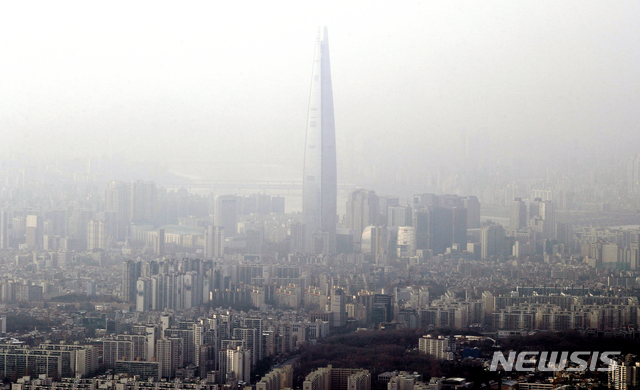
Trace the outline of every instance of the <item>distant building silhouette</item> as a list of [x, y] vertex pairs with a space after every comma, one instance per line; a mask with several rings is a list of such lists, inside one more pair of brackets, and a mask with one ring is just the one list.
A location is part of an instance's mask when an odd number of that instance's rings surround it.
[[225, 236], [230, 237], [236, 236], [237, 232], [237, 216], [238, 212], [237, 205], [237, 197], [234, 195], [225, 195], [221, 196], [216, 196], [215, 203], [214, 226], [223, 228]]
[[[322, 249], [334, 254], [336, 247], [337, 177], [334, 115], [327, 27], [319, 28], [315, 46], [312, 78], [307, 125], [304, 163], [303, 184], [303, 222], [305, 226], [305, 252], [315, 252]], [[318, 240], [327, 240], [321, 245]]]
[[378, 198], [374, 191], [359, 189], [351, 192], [346, 204], [345, 227], [353, 230], [355, 235], [359, 241], [363, 231], [367, 226], [376, 225], [378, 224], [378, 219], [380, 214]]
[[509, 226], [510, 230], [514, 231], [527, 226], [527, 208], [525, 202], [521, 198], [517, 198], [510, 202], [509, 215]]

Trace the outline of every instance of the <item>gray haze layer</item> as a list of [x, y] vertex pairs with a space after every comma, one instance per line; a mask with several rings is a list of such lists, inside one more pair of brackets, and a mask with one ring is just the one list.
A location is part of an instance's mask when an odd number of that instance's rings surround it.
[[186, 175], [205, 178], [260, 180], [265, 179], [301, 180], [313, 42], [317, 24], [327, 24], [332, 35], [332, 62], [339, 182], [365, 186], [428, 177], [443, 168], [469, 164], [491, 167], [495, 163], [540, 164], [608, 158], [628, 159], [640, 143], [640, 43], [640, 2], [504, 2], [431, 2], [392, 4], [388, 2], [330, 2], [320, 10], [318, 5], [279, 3], [194, 6], [169, 7], [104, 3], [88, 4], [17, 4], [5, 8], [0, 17], [0, 133], [0, 153], [6, 156], [22, 155], [32, 159], [62, 159], [70, 157], [123, 156], [133, 160], [155, 162]]

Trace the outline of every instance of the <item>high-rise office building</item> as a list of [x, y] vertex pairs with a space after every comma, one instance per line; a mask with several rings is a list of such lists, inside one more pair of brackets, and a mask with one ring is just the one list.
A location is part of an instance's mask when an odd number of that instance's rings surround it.
[[0, 210], [0, 249], [9, 249], [9, 237], [8, 233], [9, 225], [9, 216], [7, 212], [3, 210]]
[[413, 225], [411, 225], [415, 228], [416, 244], [416, 250], [425, 250], [429, 249], [430, 217], [428, 209], [422, 208], [415, 208], [413, 212]]
[[136, 223], [156, 223], [157, 205], [157, 191], [155, 183], [151, 182], [136, 181], [131, 184], [130, 207], [129, 209], [131, 222]]
[[372, 302], [372, 309], [379, 309], [377, 310], [379, 317], [373, 322], [391, 322], [394, 316], [393, 301], [392, 295], [386, 294], [374, 294]]
[[487, 259], [493, 256], [496, 256], [501, 253], [504, 248], [504, 244], [505, 234], [504, 230], [502, 226], [497, 224], [491, 224], [483, 227], [481, 231], [481, 259]]
[[234, 195], [224, 195], [222, 196], [216, 196], [215, 203], [214, 226], [223, 228], [226, 237], [236, 237], [237, 231], [238, 198]]
[[481, 227], [481, 206], [479, 201], [476, 196], [467, 196], [463, 201], [464, 206], [467, 210], [467, 229], [473, 229]]
[[453, 242], [454, 226], [454, 222], [453, 209], [440, 206], [433, 206], [429, 208], [429, 249], [431, 249], [434, 254], [441, 254], [445, 253], [447, 248], [451, 247]]
[[421, 208], [427, 208], [433, 206], [437, 206], [441, 204], [440, 199], [437, 195], [429, 193], [425, 193], [423, 194], [415, 194], [413, 199], [413, 203], [414, 207]]
[[[434, 254], [444, 254], [448, 248], [456, 246], [460, 250], [465, 250], [467, 245], [467, 230], [469, 221], [467, 205], [471, 206], [472, 224], [480, 224], [480, 205], [476, 197], [463, 198], [456, 195], [447, 195], [439, 196], [432, 194], [419, 194], [414, 196], [412, 225], [415, 229], [416, 249], [423, 250], [429, 249]], [[389, 218], [391, 223], [392, 211], [390, 207]]]
[[113, 238], [121, 241], [126, 239], [128, 234], [127, 229], [129, 223], [131, 200], [130, 202], [131, 190], [130, 186], [123, 182], [112, 181], [108, 185], [106, 193], [106, 210], [116, 212], [117, 236]]
[[466, 249], [467, 241], [467, 209], [463, 207], [454, 207], [452, 210], [452, 245], [456, 243], [460, 249]]
[[390, 197], [378, 197], [379, 203], [380, 215], [379, 220], [382, 224], [388, 220], [388, 208], [391, 207], [400, 205], [400, 201], [398, 197]]
[[41, 234], [42, 230], [41, 227], [41, 218], [37, 215], [27, 215], [26, 222], [26, 243], [29, 248], [34, 249], [39, 248], [41, 239]]
[[555, 204], [549, 200], [544, 200], [540, 198], [535, 198], [529, 205], [529, 224], [534, 231], [539, 234], [542, 239], [556, 239]]
[[441, 199], [442, 206], [450, 210], [451, 224], [452, 229], [451, 234], [451, 239], [449, 245], [450, 246], [457, 244], [459, 248], [463, 248], [466, 249], [467, 239], [467, 211], [464, 199], [456, 195], [443, 195]]
[[[311, 87], [309, 102], [303, 176], [303, 222], [305, 226], [305, 251], [312, 252], [321, 247], [333, 253], [336, 247], [337, 179], [336, 157], [335, 128], [327, 27], [321, 27], [318, 31], [315, 47]], [[321, 245], [316, 244], [315, 239], [322, 239], [328, 241]]]
[[542, 199], [538, 198], [534, 198], [534, 200], [529, 202], [529, 212], [528, 216], [529, 224], [531, 224], [531, 220], [539, 216], [540, 216], [540, 204], [542, 203]]
[[528, 222], [527, 217], [527, 207], [524, 201], [521, 198], [517, 198], [510, 202], [510, 209], [509, 214], [510, 222], [509, 226], [510, 230], [514, 231], [527, 226]]
[[116, 242], [118, 241], [118, 219], [117, 212], [113, 211], [103, 211], [97, 214], [96, 219], [104, 223], [105, 234], [107, 241]]
[[376, 261], [379, 257], [386, 256], [388, 248], [388, 229], [385, 227], [367, 226], [363, 232], [361, 242], [361, 252], [367, 254], [371, 254]]
[[398, 228], [397, 249], [397, 257], [410, 257], [415, 255], [416, 251], [416, 228], [412, 226], [404, 226]]
[[346, 228], [354, 230], [355, 236], [359, 242], [362, 233], [367, 226], [376, 225], [378, 224], [378, 219], [380, 214], [378, 198], [374, 191], [359, 189], [351, 192], [346, 205], [345, 226]]
[[50, 235], [55, 235], [63, 237], [67, 235], [67, 217], [68, 211], [65, 209], [57, 209], [55, 210], [50, 210], [45, 213], [45, 220], [49, 223], [49, 227], [46, 233]]
[[87, 241], [87, 227], [90, 220], [96, 219], [94, 211], [90, 209], [76, 209], [71, 212], [69, 219], [68, 228], [69, 237], [73, 238], [78, 240], [78, 245], [81, 245], [83, 249]]
[[387, 208], [387, 216], [388, 214], [387, 222], [387, 226], [391, 227], [410, 226], [412, 223], [412, 212], [411, 207], [407, 206], [392, 206]]
[[343, 289], [334, 287], [331, 291], [331, 303], [330, 307], [333, 319], [333, 327], [341, 327], [345, 325], [346, 317], [346, 298], [345, 293]]
[[540, 204], [539, 213], [540, 217], [544, 220], [543, 225], [542, 237], [546, 239], [555, 239], [556, 237], [555, 209], [554, 205], [552, 201], [544, 201]]

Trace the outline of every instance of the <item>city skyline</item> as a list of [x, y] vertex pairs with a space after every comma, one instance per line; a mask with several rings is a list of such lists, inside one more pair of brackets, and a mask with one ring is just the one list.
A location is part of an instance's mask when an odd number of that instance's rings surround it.
[[[548, 390], [565, 387], [626, 390], [640, 388], [640, 109], [640, 3], [630, 1], [565, 3], [546, 0], [523, 4], [505, 0], [397, 3], [387, 1], [295, 3], [276, 1], [265, 3], [214, 2], [184, 5], [95, 3], [6, 4], [0, 17], [0, 235], [0, 390], [42, 388], [328, 390], [428, 390], [509, 388]], [[577, 363], [585, 345], [592, 349], [589, 370], [550, 365], [557, 357]], [[537, 370], [522, 376], [520, 356], [541, 356]], [[327, 30], [332, 30], [331, 63]]]

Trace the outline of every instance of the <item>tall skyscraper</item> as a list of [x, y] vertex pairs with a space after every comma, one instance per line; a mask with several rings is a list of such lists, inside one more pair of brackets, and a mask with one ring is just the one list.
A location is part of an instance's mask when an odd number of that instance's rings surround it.
[[117, 214], [117, 236], [113, 238], [119, 241], [123, 241], [127, 238], [128, 232], [128, 227], [130, 220], [131, 194], [131, 187], [125, 183], [113, 181], [108, 184], [106, 192], [106, 210], [116, 212]]
[[416, 250], [416, 231], [415, 227], [409, 226], [398, 227], [397, 250], [397, 256], [406, 258], [407, 257], [415, 256]]
[[465, 198], [463, 198], [463, 204], [467, 211], [467, 228], [470, 229], [481, 228], [481, 206], [476, 196], [468, 196]]
[[454, 209], [440, 206], [431, 206], [429, 209], [429, 249], [431, 249], [434, 254], [444, 254], [449, 247], [451, 247], [454, 242], [454, 217], [453, 210]]
[[334, 287], [331, 291], [331, 306], [330, 306], [333, 319], [333, 327], [341, 327], [345, 325], [346, 315], [346, 298], [345, 293], [343, 289]]
[[237, 232], [238, 197], [234, 195], [223, 195], [221, 196], [216, 196], [215, 203], [214, 226], [223, 228], [226, 237], [232, 237], [236, 236]]
[[30, 249], [37, 249], [40, 245], [42, 228], [41, 230], [42, 221], [41, 223], [42, 218], [37, 215], [27, 215], [26, 222], [26, 243]]
[[[318, 31], [315, 47], [311, 87], [309, 101], [304, 163], [303, 182], [303, 222], [305, 226], [305, 251], [312, 252], [321, 246], [333, 253], [336, 247], [337, 181], [335, 127], [327, 27], [320, 27]], [[326, 241], [320, 245], [316, 242], [319, 238]]]
[[504, 229], [501, 225], [495, 224], [491, 224], [482, 227], [481, 234], [481, 259], [488, 259], [492, 256], [497, 256], [502, 252], [504, 244], [505, 234]]
[[540, 203], [539, 213], [540, 217], [544, 220], [543, 225], [543, 229], [542, 234], [543, 238], [550, 239], [555, 239], [556, 237], [555, 207], [552, 201], [544, 201]]
[[379, 208], [379, 201], [374, 191], [372, 191], [361, 189], [357, 189], [350, 193], [346, 206], [345, 224], [346, 228], [354, 230], [358, 241], [360, 241], [361, 234], [367, 226], [377, 225], [380, 213]]
[[391, 227], [410, 226], [412, 222], [412, 209], [408, 206], [393, 206], [387, 208], [387, 226]]
[[130, 220], [134, 223], [155, 223], [157, 214], [157, 189], [155, 183], [151, 182], [136, 181], [131, 184], [130, 203], [129, 211], [130, 215]]
[[377, 261], [382, 257], [386, 257], [389, 244], [388, 239], [389, 234], [386, 227], [367, 226], [363, 232], [361, 243], [361, 252], [367, 254], [372, 254], [373, 258]]
[[3, 210], [0, 210], [0, 249], [9, 249], [9, 237], [8, 233], [9, 227], [9, 216], [7, 212]]
[[430, 248], [429, 244], [430, 224], [430, 216], [428, 208], [415, 208], [412, 214], [413, 220], [413, 225], [411, 225], [415, 228], [416, 244], [416, 249], [422, 250], [426, 250]]
[[519, 229], [527, 226], [527, 209], [526, 204], [521, 198], [517, 198], [510, 202], [510, 214], [509, 212], [510, 220], [510, 224], [509, 226], [510, 230], [515, 231]]
[[[414, 203], [413, 208], [414, 216], [412, 225], [415, 229], [416, 249], [430, 249], [433, 254], [442, 254], [456, 245], [460, 251], [467, 248], [468, 210], [465, 206], [468, 200], [455, 195], [438, 196], [431, 194], [419, 194], [414, 196]], [[476, 198], [477, 207], [476, 214], [479, 223], [480, 214], [479, 203]], [[393, 216], [390, 207], [389, 217]]]

